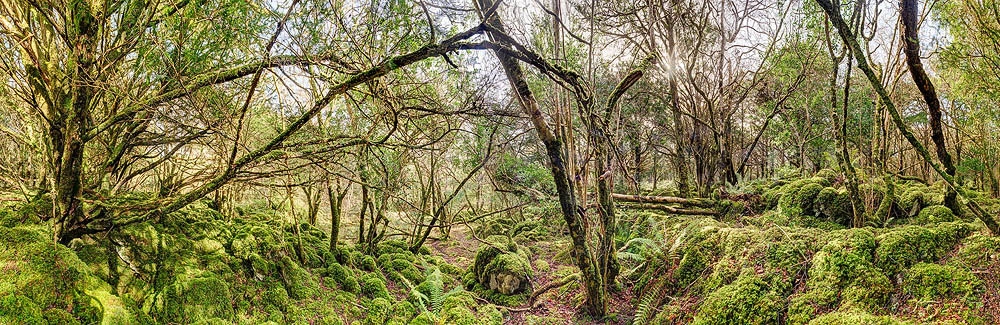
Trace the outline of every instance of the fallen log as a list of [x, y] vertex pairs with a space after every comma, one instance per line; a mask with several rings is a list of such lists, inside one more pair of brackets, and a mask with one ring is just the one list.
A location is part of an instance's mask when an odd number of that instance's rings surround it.
[[621, 207], [623, 208], [638, 209], [659, 210], [670, 214], [687, 215], [697, 215], [716, 216], [720, 213], [716, 211], [707, 209], [690, 209], [678, 208], [666, 205], [662, 203], [627, 203]]
[[707, 199], [692, 198], [692, 199], [678, 197], [664, 196], [654, 196], [634, 195], [614, 193], [613, 192], [612, 197], [615, 201], [637, 203], [668, 204], [678, 204], [686, 206], [693, 206], [705, 208], [709, 208], [714, 207], [716, 203], [713, 200]]

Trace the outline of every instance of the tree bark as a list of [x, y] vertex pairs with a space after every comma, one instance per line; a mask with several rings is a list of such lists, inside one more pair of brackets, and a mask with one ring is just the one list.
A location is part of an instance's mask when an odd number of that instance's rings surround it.
[[[586, 240], [587, 235], [575, 194], [576, 188], [571, 175], [567, 170], [564, 162], [562, 141], [555, 136], [547, 124], [535, 98], [524, 78], [521, 68], [516, 58], [501, 50], [493, 49], [511, 85], [523, 111], [527, 114], [538, 136], [545, 146], [560, 203], [563, 218], [567, 223], [572, 243], [571, 255], [576, 265], [581, 271], [586, 294], [585, 311], [596, 317], [603, 317], [607, 309], [606, 293], [603, 286], [602, 275]], [[494, 5], [493, 0], [477, 0], [479, 11], [488, 24], [495, 29], [486, 33], [493, 39], [504, 39], [507, 35], [501, 35], [505, 29], [500, 19], [494, 15], [487, 17], [483, 12]]]
[[[839, 7], [834, 5], [830, 0], [816, 0], [826, 13], [828, 18], [837, 30], [843, 41], [849, 46], [852, 53], [858, 63], [858, 67], [863, 71], [866, 77], [890, 115], [893, 123], [903, 136], [918, 153], [924, 161], [931, 165], [936, 172], [952, 187], [959, 191], [963, 190], [955, 182], [953, 177], [944, 170], [931, 156], [929, 152], [915, 136], [903, 119], [889, 96], [887, 91], [874, 71], [869, 65], [867, 59], [858, 42], [855, 35], [850, 30], [840, 14]], [[970, 199], [966, 204], [970, 211], [979, 218], [994, 235], [1000, 234], [1000, 224], [983, 210], [975, 201]]]
[[[906, 61], [912, 78], [927, 105], [929, 122], [931, 130], [931, 140], [935, 144], [937, 157], [942, 163], [947, 174], [953, 178], [956, 176], [956, 168], [948, 151], [946, 142], [942, 127], [942, 118], [941, 105], [934, 86], [924, 69], [920, 57], [920, 48], [918, 34], [918, 24], [919, 14], [917, 0], [901, 0], [901, 10], [900, 17], [903, 27], [903, 40], [904, 46], [903, 51], [906, 57]], [[947, 207], [957, 214], [961, 214], [961, 207], [958, 202], [956, 190], [952, 187], [947, 187], [944, 202]]]

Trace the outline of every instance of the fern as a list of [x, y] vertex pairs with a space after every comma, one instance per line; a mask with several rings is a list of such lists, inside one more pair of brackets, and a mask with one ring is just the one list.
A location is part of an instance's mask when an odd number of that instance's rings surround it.
[[640, 300], [636, 308], [635, 316], [632, 323], [634, 325], [640, 325], [648, 323], [650, 319], [651, 313], [653, 310], [653, 304], [655, 299], [655, 295], [651, 293], [646, 293]]

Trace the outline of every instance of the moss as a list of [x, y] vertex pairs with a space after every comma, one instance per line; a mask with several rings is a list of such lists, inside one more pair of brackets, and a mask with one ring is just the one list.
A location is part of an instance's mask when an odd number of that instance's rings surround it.
[[8, 294], [0, 298], [0, 323], [9, 324], [46, 324], [41, 308], [30, 299], [21, 295]]
[[550, 265], [546, 260], [542, 259], [537, 259], [533, 262], [534, 270], [540, 273], [548, 273], [552, 270]]
[[960, 239], [968, 235], [973, 230], [972, 225], [958, 222], [936, 224], [934, 227], [906, 226], [892, 229], [878, 236], [877, 240], [879, 245], [875, 253], [877, 266], [889, 274], [894, 275], [919, 262], [934, 262], [940, 259], [957, 244]]
[[377, 265], [373, 256], [365, 255], [364, 256], [360, 258], [359, 266], [362, 270], [370, 272], [374, 271], [377, 269]]
[[216, 318], [220, 318], [230, 320], [234, 318], [233, 301], [228, 284], [212, 274], [205, 274], [189, 279], [179, 279], [166, 290], [163, 306], [162, 319], [167, 322], [190, 323]]
[[376, 246], [376, 256], [380, 256], [392, 253], [397, 253], [413, 255], [409, 250], [409, 246], [404, 240], [396, 239], [392, 240], [387, 240], [379, 242]]
[[525, 292], [530, 286], [530, 277], [533, 273], [530, 265], [527, 251], [515, 243], [510, 238], [503, 236], [491, 236], [487, 240], [491, 245], [484, 245], [477, 251], [473, 267], [471, 271], [480, 285], [507, 295]]
[[359, 293], [359, 284], [353, 273], [353, 271], [337, 263], [333, 263], [328, 266], [326, 271], [340, 288], [348, 292], [355, 293]]
[[304, 299], [312, 297], [318, 294], [318, 286], [308, 271], [301, 267], [287, 256], [284, 256], [280, 262], [283, 280], [290, 297], [294, 299]]
[[360, 292], [364, 295], [370, 298], [390, 298], [390, 295], [383, 279], [374, 273], [367, 273], [360, 278]]
[[959, 298], [967, 300], [976, 299], [982, 293], [983, 284], [976, 276], [969, 272], [952, 266], [926, 263], [919, 263], [907, 270], [903, 279], [902, 286], [905, 292], [922, 301], [955, 298]]
[[446, 324], [465, 325], [472, 325], [479, 324], [478, 320], [471, 310], [465, 307], [453, 307], [455, 308], [446, 309], [443, 314], [441, 318], [442, 322]]
[[[65, 310], [56, 308], [51, 308], [43, 312], [43, 317], [48, 324], [57, 325], [67, 325], [82, 324], [73, 315]], [[0, 323], [3, 323], [3, 319], [0, 315]]]
[[793, 296], [789, 301], [787, 318], [789, 323], [803, 324], [823, 312], [831, 310], [838, 306], [857, 306], [862, 309], [873, 310], [884, 306], [893, 290], [892, 283], [873, 263], [876, 246], [875, 236], [869, 229], [857, 228], [833, 232], [825, 236], [826, 243], [812, 258], [805, 292]]
[[957, 251], [955, 255], [948, 263], [966, 268], [978, 268], [983, 269], [1000, 263], [1000, 237], [987, 235], [988, 234], [975, 233], [963, 240], [961, 246]]
[[405, 259], [397, 259], [389, 261], [389, 263], [383, 266], [387, 272], [388, 277], [392, 280], [398, 282], [402, 282], [402, 279], [405, 279], [411, 283], [419, 283], [424, 281], [424, 273], [418, 269], [416, 267], [412, 262]]
[[290, 300], [287, 291], [283, 286], [279, 285], [273, 285], [264, 291], [262, 298], [264, 303], [270, 306], [276, 307], [279, 311], [285, 311], [290, 304]]
[[365, 306], [366, 311], [366, 315], [362, 323], [366, 325], [382, 325], [387, 323], [392, 314], [392, 304], [388, 298], [379, 297], [374, 299]]
[[524, 319], [525, 324], [532, 325], [555, 325], [566, 324], [567, 322], [565, 318], [554, 316], [526, 315]]
[[407, 322], [417, 314], [417, 310], [415, 306], [411, 303], [407, 301], [401, 301], [395, 303], [392, 308], [393, 319], [402, 321], [404, 324]]
[[778, 322], [783, 303], [782, 298], [768, 288], [765, 282], [753, 276], [742, 276], [734, 282], [719, 289], [707, 296], [699, 307], [693, 322], [695, 324], [755, 324], [774, 323]]
[[437, 324], [437, 317], [435, 314], [428, 312], [423, 312], [420, 314], [412, 320], [411, 319], [410, 325], [432, 325]]
[[853, 216], [852, 203], [849, 194], [846, 190], [838, 190], [832, 187], [826, 187], [819, 192], [814, 200], [813, 206], [817, 215], [827, 221], [834, 222], [843, 225], [850, 225]]
[[822, 178], [828, 183], [836, 183], [841, 177], [841, 173], [836, 171], [832, 169], [821, 169], [814, 174], [814, 177]]
[[479, 315], [478, 318], [480, 324], [499, 325], [503, 323], [503, 314], [496, 306], [492, 305], [482, 305], [478, 307], [477, 311]]
[[816, 216], [815, 199], [824, 188], [821, 184], [815, 183], [810, 183], [805, 185], [795, 194], [796, 198], [795, 199], [802, 214], [808, 216]]
[[912, 324], [906, 321], [897, 319], [889, 316], [879, 316], [873, 315], [864, 311], [854, 310], [843, 311], [831, 313], [820, 316], [809, 323], [811, 325], [854, 325], [858, 324], [873, 325], [895, 325]]
[[941, 205], [933, 205], [922, 209], [917, 216], [910, 222], [916, 224], [929, 224], [943, 222], [948, 222], [956, 220], [956, 217], [948, 207]]

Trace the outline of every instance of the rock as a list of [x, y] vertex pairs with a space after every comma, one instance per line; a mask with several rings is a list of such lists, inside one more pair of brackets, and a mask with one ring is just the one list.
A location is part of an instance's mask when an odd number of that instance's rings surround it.
[[530, 290], [530, 278], [532, 273], [527, 250], [513, 242], [510, 238], [503, 236], [491, 236], [486, 240], [491, 245], [485, 245], [477, 252], [472, 271], [479, 283], [485, 287], [505, 295], [519, 294]]

